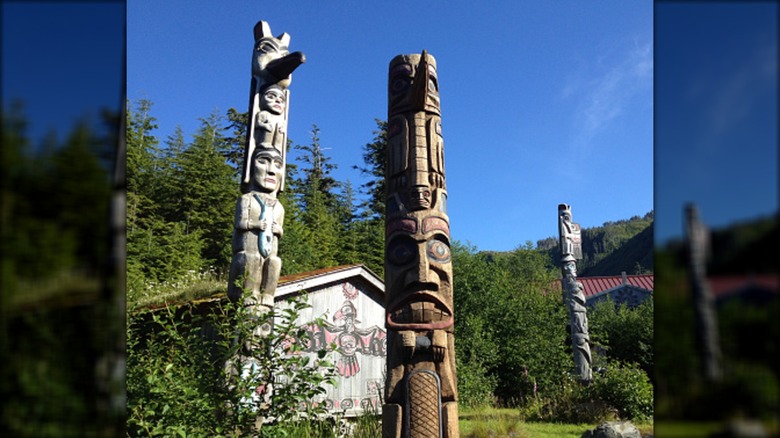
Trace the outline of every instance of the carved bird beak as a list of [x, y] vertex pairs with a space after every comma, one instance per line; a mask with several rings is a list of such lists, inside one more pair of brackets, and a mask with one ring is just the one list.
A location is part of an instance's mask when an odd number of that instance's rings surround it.
[[296, 68], [305, 62], [305, 55], [301, 52], [294, 52], [269, 62], [266, 66], [265, 69], [268, 73], [279, 81], [287, 79]]

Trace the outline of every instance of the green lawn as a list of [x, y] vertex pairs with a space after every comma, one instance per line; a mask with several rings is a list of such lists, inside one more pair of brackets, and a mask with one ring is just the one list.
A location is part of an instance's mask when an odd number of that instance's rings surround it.
[[[519, 412], [513, 409], [502, 409], [485, 408], [476, 410], [466, 409], [461, 409], [460, 416], [460, 430], [462, 438], [503, 437], [528, 438], [580, 438], [584, 432], [594, 428], [598, 424], [568, 424], [525, 422], [520, 419]], [[654, 432], [652, 423], [634, 423], [643, 435]]]

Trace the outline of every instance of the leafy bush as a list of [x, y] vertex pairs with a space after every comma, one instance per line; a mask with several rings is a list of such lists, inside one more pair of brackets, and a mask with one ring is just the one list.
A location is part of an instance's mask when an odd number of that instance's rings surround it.
[[592, 382], [587, 388], [587, 392], [592, 400], [601, 400], [611, 407], [616, 409], [620, 418], [634, 420], [644, 420], [653, 416], [653, 387], [644, 371], [635, 364], [612, 361], [603, 374], [596, 373]]
[[623, 304], [617, 305], [611, 300], [600, 301], [592, 308], [588, 310], [588, 319], [591, 337], [591, 343], [605, 347], [610, 360], [615, 361], [637, 363], [648, 376], [652, 376], [654, 366], [653, 353], [654, 329], [654, 304], [652, 299], [643, 302], [635, 308], [631, 308]]
[[574, 375], [568, 374], [562, 378], [561, 384], [544, 396], [529, 400], [519, 408], [522, 419], [529, 421], [581, 423], [596, 423], [619, 418], [633, 420], [647, 420], [653, 416], [653, 389], [646, 374], [635, 364], [625, 364], [618, 362], [611, 362], [604, 373], [595, 373], [592, 382], [586, 386], [579, 383]]
[[[318, 354], [319, 360], [311, 361], [308, 355], [300, 354], [304, 347], [291, 339], [308, 342], [306, 331], [295, 322], [300, 311], [308, 305], [301, 298], [288, 309], [272, 311], [259, 317], [250, 318], [244, 304], [218, 304], [205, 315], [197, 313], [191, 306], [128, 314], [127, 356], [128, 436], [189, 436], [198, 437], [241, 436], [258, 432], [263, 436], [282, 436], [281, 428], [273, 425], [258, 430], [261, 423], [258, 419], [302, 425], [305, 420], [318, 419], [325, 411], [324, 406], [312, 404], [311, 400], [325, 393], [325, 386], [334, 383], [335, 367], [326, 357], [325, 350]], [[262, 338], [251, 338], [247, 335], [258, 326], [273, 321], [274, 332]], [[240, 370], [229, 373], [225, 370]]]

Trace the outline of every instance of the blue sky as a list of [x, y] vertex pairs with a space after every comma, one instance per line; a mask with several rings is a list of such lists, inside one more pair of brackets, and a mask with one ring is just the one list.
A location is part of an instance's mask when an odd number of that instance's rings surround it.
[[485, 250], [510, 250], [523, 243], [557, 235], [557, 204], [571, 203], [574, 220], [587, 227], [646, 213], [653, 208], [653, 19], [651, 2], [606, 1], [586, 4], [554, 1], [440, 2], [286, 2], [234, 1], [230, 2], [133, 0], [127, 6], [127, 87], [129, 99], [150, 98], [160, 128], [156, 135], [163, 140], [180, 124], [188, 139], [196, 132], [199, 120], [215, 110], [222, 114], [230, 107], [247, 110], [253, 25], [261, 19], [269, 22], [274, 34], [290, 33], [292, 50], [305, 52], [308, 61], [292, 75], [289, 136], [297, 144], [309, 143], [312, 123], [319, 125], [321, 144], [338, 167], [333, 177], [360, 186], [366, 179], [351, 167], [362, 164], [362, 145], [373, 140], [374, 118], [386, 119], [387, 66], [396, 54], [428, 51], [437, 59], [442, 100], [442, 117], [452, 237]]
[[73, 128], [76, 121], [84, 121], [102, 129], [99, 113], [103, 107], [117, 112], [121, 109], [124, 61], [125, 6], [123, 2], [16, 2], [4, 1], [0, 4], [1, 32], [2, 72], [0, 84], [4, 106], [14, 100], [21, 100], [29, 120], [29, 132], [35, 145], [46, 133], [55, 132], [59, 140], [63, 140]]
[[655, 63], [655, 190], [656, 244], [683, 234], [683, 207], [686, 202], [697, 202], [704, 222], [712, 228], [719, 228], [734, 223], [778, 212], [778, 2], [657, 2], [655, 9], [656, 50]]

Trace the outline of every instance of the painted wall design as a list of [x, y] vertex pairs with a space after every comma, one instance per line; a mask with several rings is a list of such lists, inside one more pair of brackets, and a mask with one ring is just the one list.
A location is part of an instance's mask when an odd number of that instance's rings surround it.
[[[303, 354], [310, 354], [315, 361], [317, 351], [335, 343], [336, 349], [333, 358], [336, 363], [339, 375], [337, 388], [329, 388], [327, 395], [322, 399], [311, 401], [317, 405], [324, 404], [330, 410], [337, 412], [345, 412], [347, 416], [358, 415], [365, 409], [376, 411], [381, 407], [381, 392], [384, 388], [386, 351], [386, 332], [383, 327], [385, 314], [382, 295], [358, 278], [352, 278], [315, 290], [309, 290], [308, 302], [312, 307], [304, 310], [301, 314], [299, 322], [304, 323], [324, 315], [328, 321], [325, 327], [308, 325], [307, 330], [312, 340]], [[280, 301], [277, 306], [284, 308], [284, 302]]]
[[342, 376], [348, 378], [352, 377], [361, 372], [357, 354], [386, 357], [386, 331], [376, 326], [362, 328], [358, 326], [362, 322], [357, 318], [358, 310], [351, 300], [346, 300], [332, 318], [334, 323], [325, 327], [309, 326], [308, 331], [312, 339], [309, 350], [315, 352], [335, 343], [339, 356], [337, 360], [338, 373]]

